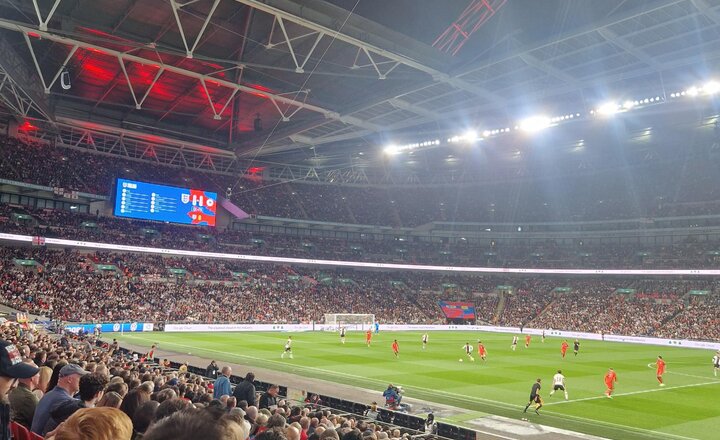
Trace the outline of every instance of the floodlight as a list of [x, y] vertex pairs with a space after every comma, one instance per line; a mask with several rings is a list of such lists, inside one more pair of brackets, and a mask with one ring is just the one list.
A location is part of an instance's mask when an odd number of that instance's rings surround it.
[[710, 81], [704, 85], [703, 90], [708, 94], [715, 94], [719, 92], [720, 92], [720, 84], [716, 81]]
[[399, 147], [398, 147], [395, 145], [387, 145], [383, 150], [383, 152], [387, 155], [395, 155], [399, 153], [400, 152]]
[[697, 87], [694, 86], [686, 90], [687, 95], [691, 96], [693, 97], [698, 95], [699, 93], [699, 91]]
[[478, 137], [478, 133], [474, 130], [469, 130], [465, 132], [463, 136], [464, 140], [469, 141], [473, 141]]
[[598, 107], [597, 111], [599, 114], [606, 115], [612, 115], [618, 112], [619, 111], [619, 107], [617, 103], [613, 102], [607, 102]]
[[553, 123], [549, 117], [540, 115], [527, 118], [521, 121], [519, 125], [521, 130], [529, 132], [534, 132], [539, 131], [548, 127]]

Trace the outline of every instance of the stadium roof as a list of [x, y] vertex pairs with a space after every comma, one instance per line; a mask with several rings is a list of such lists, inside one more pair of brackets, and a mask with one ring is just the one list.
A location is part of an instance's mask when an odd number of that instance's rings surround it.
[[[709, 78], [717, 71], [720, 54], [720, 4], [706, 0], [579, 0], [513, 1], [493, 3], [498, 9], [454, 56], [431, 46], [437, 37], [458, 18], [471, 1], [397, 0], [391, 2], [376, 0], [8, 0], [0, 4], [0, 79], [7, 109], [47, 119], [89, 121], [203, 143], [235, 151], [240, 157], [300, 163], [318, 155], [332, 163], [342, 163], [352, 154], [380, 149], [385, 142], [411, 141], [423, 136], [439, 136], [469, 127], [504, 127], [524, 116], [541, 112], [552, 114], [589, 110], [605, 99], [662, 95], [667, 91]], [[8, 95], [9, 85], [23, 90], [26, 106]], [[264, 130], [253, 130], [258, 115]]]

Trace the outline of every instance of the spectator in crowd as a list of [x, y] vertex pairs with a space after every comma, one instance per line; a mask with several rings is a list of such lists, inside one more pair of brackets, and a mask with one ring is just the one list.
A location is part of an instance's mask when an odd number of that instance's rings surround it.
[[272, 384], [265, 393], [262, 394], [259, 400], [259, 409], [267, 409], [274, 410], [277, 406], [278, 401], [277, 397], [279, 392], [279, 385]]
[[206, 377], [208, 377], [212, 379], [217, 379], [218, 377], [218, 371], [219, 369], [214, 359], [211, 362], [206, 369]]
[[96, 373], [92, 373], [80, 376], [79, 387], [79, 399], [74, 399], [60, 403], [51, 410], [49, 418], [44, 429], [45, 432], [53, 431], [57, 426], [81, 408], [90, 408], [95, 407], [96, 403], [102, 398], [105, 387], [108, 382], [107, 378]]
[[47, 432], [45, 428], [50, 417], [50, 412], [65, 402], [72, 401], [74, 396], [79, 390], [80, 378], [88, 373], [79, 366], [75, 364], [66, 364], [58, 372], [58, 384], [52, 389], [40, 400], [36, 409], [31, 428], [32, 432], [44, 436]]
[[219, 399], [223, 396], [230, 396], [232, 393], [231, 386], [229, 378], [232, 373], [232, 369], [228, 366], [223, 366], [221, 372], [221, 376], [215, 381], [214, 386], [213, 396], [215, 399]]
[[203, 438], [212, 439], [245, 440], [246, 434], [242, 426], [225, 415], [219, 417], [207, 409], [182, 411], [165, 418], [153, 425], [143, 436], [143, 440], [164, 440], [168, 439], [181, 440], [193, 440]]
[[133, 432], [131, 420], [121, 411], [113, 408], [105, 407], [100, 407], [96, 408], [84, 408], [77, 411], [60, 426], [54, 431], [54, 435], [49, 436], [47, 440], [131, 440]]
[[53, 370], [46, 366], [41, 366], [39, 373], [38, 383], [36, 387], [33, 391], [38, 398], [38, 399], [42, 398], [47, 391], [49, 391], [48, 386]]
[[5, 340], [0, 339], [0, 440], [11, 439], [9, 428], [10, 422], [10, 411], [11, 405], [8, 399], [8, 395], [13, 387], [17, 385], [17, 379], [27, 379], [36, 375], [39, 370], [35, 366], [22, 362], [22, 357], [15, 345]]
[[132, 420], [138, 408], [145, 402], [150, 399], [149, 398], [148, 394], [136, 388], [130, 390], [126, 396], [124, 396], [120, 409], [122, 411]]
[[114, 391], [110, 391], [104, 393], [103, 397], [97, 402], [96, 407], [109, 407], [119, 409], [122, 401], [122, 396]]
[[238, 402], [245, 401], [248, 406], [256, 406], [256, 389], [254, 384], [255, 376], [253, 372], [248, 372], [242, 382], [236, 385], [235, 389], [233, 391], [233, 395]]
[[156, 412], [160, 404], [156, 401], [149, 400], [143, 403], [137, 410], [132, 420], [134, 436], [133, 437], [134, 439], [141, 438], [154, 421]]
[[[8, 396], [10, 404], [13, 410], [13, 419], [18, 423], [29, 429], [30, 429], [35, 411], [39, 400], [33, 391], [37, 386], [39, 382], [40, 375], [38, 369], [38, 373], [29, 378], [19, 378], [17, 387], [10, 391]], [[25, 361], [25, 363], [37, 369], [37, 365], [31, 361]]]

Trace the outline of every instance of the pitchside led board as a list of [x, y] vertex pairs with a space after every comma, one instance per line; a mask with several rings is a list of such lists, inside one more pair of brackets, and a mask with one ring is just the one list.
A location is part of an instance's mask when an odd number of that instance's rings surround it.
[[161, 185], [123, 179], [117, 179], [116, 186], [114, 212], [115, 216], [159, 221], [194, 225], [215, 226], [216, 222], [217, 193], [200, 190]]

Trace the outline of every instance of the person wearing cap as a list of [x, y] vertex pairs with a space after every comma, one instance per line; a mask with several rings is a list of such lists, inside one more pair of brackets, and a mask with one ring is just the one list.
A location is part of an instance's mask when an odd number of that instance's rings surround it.
[[[29, 378], [18, 380], [18, 386], [10, 391], [8, 397], [13, 413], [13, 417], [14, 421], [30, 429], [36, 406], [40, 400], [33, 392], [38, 386], [40, 378], [40, 373]], [[38, 367], [33, 361], [27, 360], [24, 362], [34, 367]]]
[[27, 379], [37, 375], [40, 369], [22, 361], [22, 356], [15, 345], [5, 340], [0, 340], [0, 440], [10, 439], [10, 405], [8, 399], [8, 395], [12, 389], [16, 387], [18, 379]]
[[79, 391], [80, 378], [88, 373], [76, 364], [68, 364], [61, 368], [59, 375], [58, 384], [53, 389], [46, 393], [40, 401], [36, 409], [31, 428], [31, 431], [39, 435], [46, 436], [45, 428], [51, 412], [60, 405], [68, 401], [73, 400], [73, 396]]

